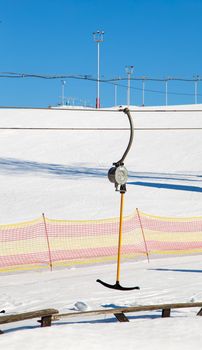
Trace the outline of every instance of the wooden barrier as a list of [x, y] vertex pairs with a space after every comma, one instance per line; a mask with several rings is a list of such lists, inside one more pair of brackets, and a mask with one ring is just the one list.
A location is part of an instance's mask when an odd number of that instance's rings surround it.
[[[41, 327], [44, 327], [51, 326], [52, 316], [59, 313], [59, 311], [55, 309], [43, 309], [45, 310], [40, 310], [23, 313], [19, 314], [15, 314], [11, 315], [0, 316], [0, 324], [3, 324], [15, 322], [41, 317], [41, 319], [37, 321], [40, 323], [41, 323]], [[3, 334], [3, 331], [0, 330], [0, 334]]]
[[[42, 317], [38, 322], [41, 323], [41, 327], [51, 326], [51, 322], [59, 320], [62, 318], [69, 318], [74, 317], [85, 316], [102, 315], [113, 314], [119, 322], [129, 322], [129, 320], [125, 314], [128, 313], [132, 313], [146, 311], [162, 310], [161, 317], [170, 317], [172, 309], [187, 308], [193, 308], [200, 307], [200, 309], [197, 313], [198, 316], [202, 316], [202, 302], [197, 302], [193, 303], [189, 303], [176, 303], [166, 304], [148, 305], [129, 307], [109, 309], [104, 309], [85, 311], [72, 312], [61, 314], [59, 314], [59, 311], [55, 309], [48, 309], [40, 310], [18, 314], [0, 316], [0, 324], [4, 324]], [[0, 334], [3, 334], [3, 331], [0, 330]]]
[[197, 314], [198, 316], [202, 316], [202, 302], [197, 302], [193, 303], [179, 303], [165, 304], [149, 305], [139, 306], [120, 308], [96, 310], [76, 312], [72, 312], [68, 313], [60, 314], [53, 316], [53, 321], [59, 320], [59, 319], [63, 318], [67, 318], [83, 316], [102, 315], [112, 314], [116, 317], [119, 322], [129, 322], [129, 320], [126, 316], [125, 313], [132, 313], [136, 312], [147, 311], [162, 310], [161, 316], [164, 317], [170, 317], [171, 311], [172, 309], [187, 308], [194, 308], [199, 307], [201, 308], [198, 312]]

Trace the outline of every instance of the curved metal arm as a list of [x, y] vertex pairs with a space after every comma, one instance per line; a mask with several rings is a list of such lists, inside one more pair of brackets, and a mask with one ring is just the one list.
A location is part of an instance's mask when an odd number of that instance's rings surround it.
[[130, 125], [130, 137], [128, 145], [121, 159], [118, 161], [112, 164], [115, 165], [117, 167], [124, 164], [124, 161], [131, 147], [133, 141], [134, 135], [134, 127], [132, 119], [130, 112], [128, 108], [126, 108], [122, 110], [128, 117]]

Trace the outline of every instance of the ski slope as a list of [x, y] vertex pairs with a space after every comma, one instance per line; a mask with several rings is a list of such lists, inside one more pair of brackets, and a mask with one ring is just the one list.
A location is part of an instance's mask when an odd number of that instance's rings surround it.
[[[110, 283], [115, 283], [115, 265], [104, 265], [81, 268], [60, 270], [51, 272], [24, 273], [15, 275], [2, 276], [0, 283], [1, 289], [0, 302], [1, 308], [5, 309], [7, 314], [53, 307], [62, 312], [71, 312], [76, 309], [75, 304], [79, 301], [85, 303], [89, 309], [143, 305], [174, 302], [202, 301], [201, 256], [187, 257], [153, 260], [149, 264], [145, 261], [121, 264], [121, 283], [126, 286], [139, 285], [140, 291], [122, 292], [108, 289], [95, 282], [98, 277]], [[170, 318], [160, 318], [160, 311], [129, 314], [130, 323], [119, 323], [113, 316], [93, 316], [86, 318], [80, 318], [64, 319], [53, 323], [52, 328], [40, 328], [35, 320], [12, 323], [0, 327], [5, 333], [0, 336], [0, 349], [20, 350], [28, 344], [30, 350], [58, 349], [62, 350], [71, 349], [93, 350], [110, 349], [114, 347], [119, 350], [124, 348], [132, 350], [137, 347], [139, 349], [156, 349], [175, 350], [184, 349], [189, 350], [199, 348], [202, 341], [201, 329], [202, 325], [202, 317], [196, 316], [199, 309], [187, 309], [173, 310]]]
[[[107, 179], [107, 172], [112, 163], [120, 158], [126, 147], [129, 135], [128, 120], [124, 114], [113, 109], [108, 111], [52, 109], [0, 109], [0, 223], [5, 224], [29, 220], [39, 216], [44, 212], [47, 217], [58, 219], [91, 219], [118, 216], [119, 208], [119, 195]], [[125, 263], [121, 265], [121, 283], [125, 286], [140, 285], [140, 291], [121, 292], [107, 289], [96, 282], [97, 277], [109, 283], [115, 283], [116, 265], [110, 264], [57, 270], [52, 272], [47, 271], [2, 275], [0, 281], [0, 309], [5, 309], [7, 314], [53, 307], [64, 313], [75, 308], [77, 301], [83, 301], [89, 309], [175, 302], [202, 301], [201, 256], [187, 257], [154, 259], [149, 264], [145, 260]], [[136, 130], [133, 146], [125, 162], [129, 174], [124, 212], [127, 216], [137, 207], [142, 211], [155, 215], [172, 216], [202, 216], [202, 193], [201, 166], [202, 136], [202, 105], [185, 106], [133, 108], [132, 115]], [[197, 310], [193, 309], [173, 311], [171, 319], [159, 319], [159, 312], [136, 314], [130, 316], [130, 323], [124, 324], [116, 322], [111, 316], [95, 316], [88, 319], [56, 321], [51, 328], [40, 329], [35, 320], [0, 326], [6, 333], [0, 336], [0, 349], [20, 350], [28, 344], [29, 349], [85, 349], [119, 349], [163, 349], [167, 350], [192, 349], [200, 346], [202, 339], [201, 331], [202, 317], [196, 317]], [[54, 128], [66, 128], [66, 130], [50, 130]]]
[[[112, 110], [108, 111], [55, 109], [0, 109], [0, 189], [1, 193], [0, 202], [0, 223], [4, 224], [29, 220], [40, 216], [44, 212], [47, 217], [58, 219], [86, 219], [105, 218], [117, 216], [119, 204], [119, 195], [115, 192], [112, 184], [107, 180], [107, 173], [113, 162], [119, 160], [125, 150], [129, 137], [129, 130], [120, 130], [130, 127], [125, 113]], [[202, 215], [202, 205], [200, 200], [202, 188], [201, 167], [202, 143], [201, 139], [202, 127], [202, 105], [167, 107], [167, 111], [156, 108], [136, 108], [132, 113], [134, 124], [136, 129], [132, 148], [125, 162], [127, 168], [129, 172], [128, 190], [125, 202], [125, 215], [130, 214], [137, 207], [141, 210], [154, 215], [175, 216], [189, 216]], [[36, 128], [30, 130], [8, 129], [7, 128]], [[67, 130], [49, 130], [53, 128], [67, 128]], [[47, 128], [41, 131], [37, 128]]]

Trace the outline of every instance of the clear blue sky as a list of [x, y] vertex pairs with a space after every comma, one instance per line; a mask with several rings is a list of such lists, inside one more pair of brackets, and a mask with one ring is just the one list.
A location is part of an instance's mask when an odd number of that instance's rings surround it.
[[[44, 74], [73, 74], [90, 75], [96, 78], [97, 70], [97, 48], [92, 37], [92, 32], [98, 30], [105, 30], [105, 36], [100, 48], [101, 66], [100, 64], [102, 79], [113, 78], [118, 76], [125, 77], [125, 65], [135, 65], [134, 77], [146, 76], [156, 78], [176, 77], [185, 78], [192, 78], [194, 74], [202, 77], [202, 0], [196, 0], [42, 0], [0, 0], [0, 31], [1, 53], [0, 58], [1, 72], [12, 72]], [[44, 80], [29, 78], [18, 79], [0, 78], [0, 105], [19, 106], [40, 106], [57, 105], [61, 93], [61, 80]], [[67, 79], [65, 90], [65, 95], [88, 101], [88, 104], [94, 105], [96, 94], [96, 83], [88, 81]], [[194, 103], [194, 95], [194, 83], [177, 82], [172, 81], [168, 82], [168, 92], [184, 93], [188, 95], [168, 94], [168, 103]], [[145, 105], [165, 104], [165, 83], [149, 82], [145, 83], [145, 90], [157, 90], [163, 93], [157, 93], [145, 91]], [[104, 83], [100, 87], [101, 102], [102, 106], [109, 106], [114, 104], [114, 86]], [[142, 82], [131, 82], [131, 103], [141, 105], [142, 101]], [[118, 104], [126, 104], [126, 88], [118, 87], [117, 94]], [[202, 81], [198, 86], [198, 103], [202, 102]], [[123, 81], [122, 85], [128, 84]]]

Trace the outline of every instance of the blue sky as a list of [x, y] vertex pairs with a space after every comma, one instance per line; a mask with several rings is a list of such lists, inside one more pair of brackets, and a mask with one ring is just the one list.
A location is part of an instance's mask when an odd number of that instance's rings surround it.
[[[202, 77], [202, 47], [201, 43], [202, 29], [202, 0], [111, 0], [0, 0], [0, 12], [1, 72], [13, 72], [43, 74], [89, 75], [96, 78], [97, 70], [97, 46], [93, 41], [92, 32], [98, 30], [105, 30], [104, 42], [100, 45], [100, 65], [102, 80], [117, 77], [126, 77], [125, 66], [134, 65], [134, 72], [133, 77], [164, 78], [171, 77], [188, 78], [192, 79], [193, 75], [198, 75]], [[45, 107], [49, 105], [55, 105], [60, 102], [61, 90], [61, 80], [46, 80], [30, 78], [0, 78], [0, 105]], [[66, 79], [65, 96], [85, 101], [90, 105], [94, 105], [96, 96], [96, 82], [71, 79]], [[186, 82], [168, 81], [168, 104], [194, 103], [194, 82]], [[165, 104], [165, 82], [159, 82], [145, 81], [145, 105], [160, 105]], [[101, 106], [110, 106], [114, 104], [114, 85], [102, 83], [100, 88]], [[131, 104], [142, 105], [142, 81], [131, 81]], [[127, 81], [120, 81], [117, 91], [117, 104], [126, 104], [127, 91], [126, 87]], [[198, 102], [202, 104], [202, 83], [198, 82]]]

